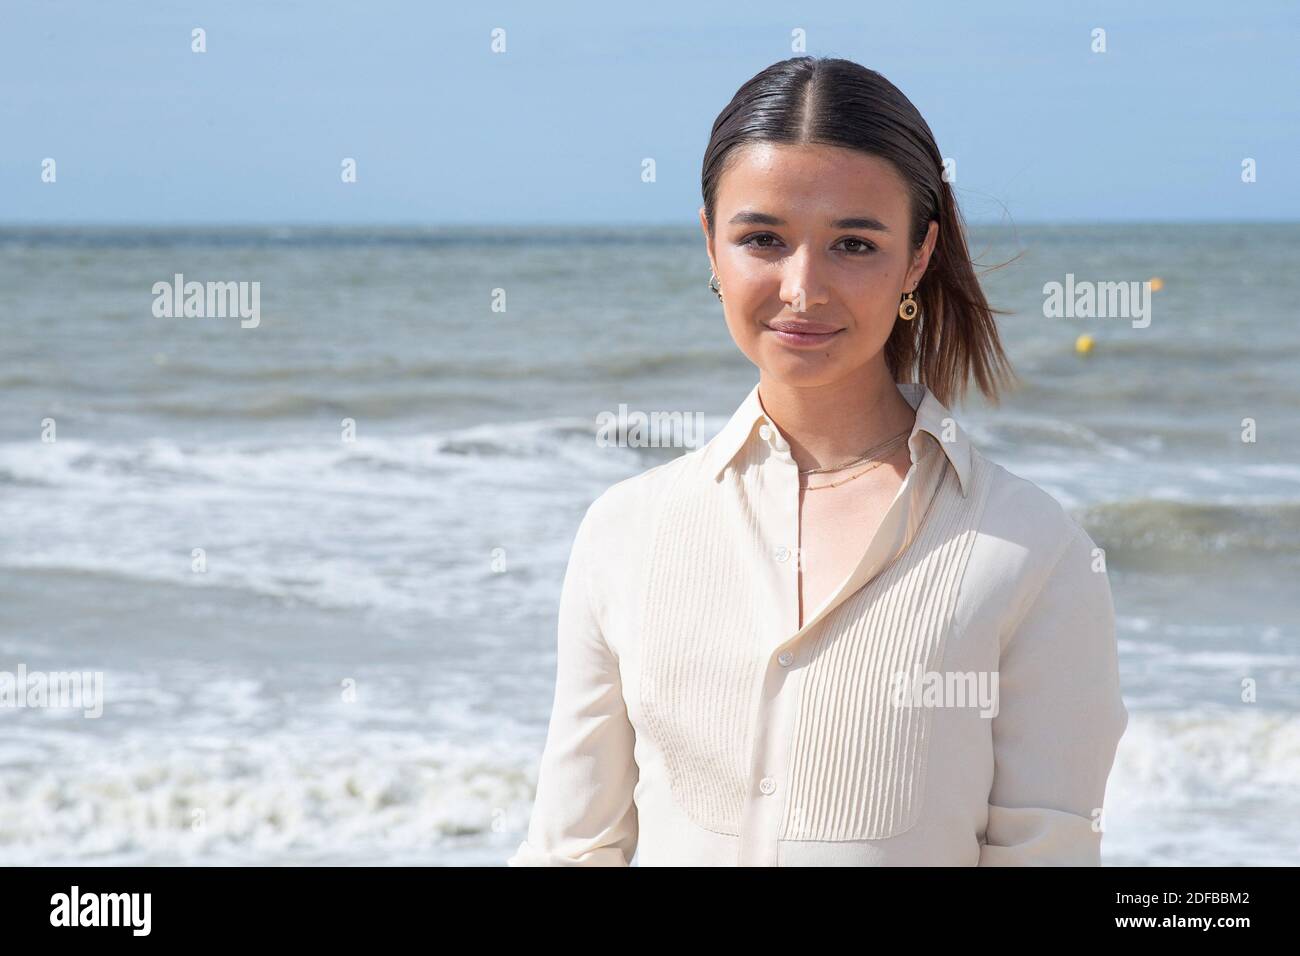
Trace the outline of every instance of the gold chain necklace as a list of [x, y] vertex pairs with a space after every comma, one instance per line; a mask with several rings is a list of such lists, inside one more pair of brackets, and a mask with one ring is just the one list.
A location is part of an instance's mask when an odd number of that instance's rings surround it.
[[860, 477], [885, 462], [878, 461], [873, 463], [861, 471], [849, 477], [835, 481], [817, 485], [806, 485], [802, 486], [804, 491], [822, 490], [839, 486]]
[[904, 438], [909, 436], [911, 432], [911, 427], [869, 449], [857, 458], [833, 467], [800, 470], [799, 474], [804, 475], [826, 473], [842, 470], [860, 463], [885, 450], [891, 448]]
[[[816, 485], [810, 485], [806, 484], [801, 487], [806, 491], [821, 490], [836, 487], [858, 478], [884, 463], [886, 459], [882, 457], [860, 471], [847, 478]], [[902, 433], [876, 447], [873, 451], [887, 449], [900, 443], [904, 437], [910, 436], [910, 430]], [[854, 462], [831, 469], [814, 469], [806, 472], [800, 471], [801, 475], [823, 472], [843, 470], [843, 469], [863, 460], [859, 458], [858, 462]]]

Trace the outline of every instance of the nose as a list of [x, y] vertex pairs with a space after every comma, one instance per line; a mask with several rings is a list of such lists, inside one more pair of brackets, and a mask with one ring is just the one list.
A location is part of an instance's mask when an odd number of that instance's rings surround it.
[[793, 312], [803, 312], [828, 302], [828, 290], [820, 275], [820, 269], [812, 249], [805, 243], [784, 259], [780, 295]]

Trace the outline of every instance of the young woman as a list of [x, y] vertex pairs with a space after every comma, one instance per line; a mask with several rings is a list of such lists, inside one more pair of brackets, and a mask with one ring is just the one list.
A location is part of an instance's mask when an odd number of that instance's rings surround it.
[[705, 446], [613, 486], [590, 506], [577, 532], [561, 598], [556, 693], [529, 831], [510, 865], [628, 865], [725, 865], [1098, 865], [1105, 784], [1128, 716], [1120, 694], [1111, 594], [1101, 550], [1050, 495], [981, 455], [946, 408], [972, 377], [992, 402], [1011, 371], [969, 257], [960, 215], [932, 133], [910, 101], [881, 75], [846, 60], [798, 57], [775, 64], [745, 84], [716, 120], [704, 160], [701, 224], [728, 330], [760, 375], [723, 430]]

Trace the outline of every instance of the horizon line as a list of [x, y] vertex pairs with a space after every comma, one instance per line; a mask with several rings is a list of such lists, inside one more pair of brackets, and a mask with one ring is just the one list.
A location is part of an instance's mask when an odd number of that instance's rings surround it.
[[[311, 220], [236, 220], [209, 222], [155, 220], [13, 221], [0, 220], [0, 230], [169, 229], [175, 230], [368, 229], [446, 230], [453, 229], [623, 229], [642, 228], [700, 230], [699, 221], [554, 221], [546, 220], [514, 222], [464, 221], [437, 222], [406, 220], [349, 221]], [[1258, 225], [1300, 224], [1300, 219], [1292, 218], [1081, 219], [1077, 218], [1006, 220], [965, 218], [966, 226], [1013, 228], [1021, 226]]]

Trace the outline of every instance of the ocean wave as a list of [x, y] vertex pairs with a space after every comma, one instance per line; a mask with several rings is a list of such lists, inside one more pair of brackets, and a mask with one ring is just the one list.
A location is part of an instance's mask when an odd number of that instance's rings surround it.
[[1103, 861], [1115, 865], [1295, 865], [1300, 862], [1300, 825], [1294, 816], [1295, 795], [1300, 789], [1300, 716], [1292, 712], [1266, 711], [1244, 704], [1233, 710], [1133, 712], [1119, 745], [1106, 789], [1103, 848]]
[[0, 778], [0, 864], [13, 865], [162, 863], [195, 864], [354, 858], [365, 861], [422, 854], [436, 862], [443, 847], [465, 838], [499, 844], [504, 860], [514, 834], [525, 827], [532, 789], [527, 773], [539, 744], [525, 736], [493, 741], [479, 734], [454, 741], [427, 733], [339, 730], [314, 734], [284, 731], [261, 734], [141, 732], [116, 741], [75, 734], [45, 739], [39, 755], [6, 744], [0, 750], [7, 771]]
[[[306, 383], [327, 383], [331, 390], [375, 384], [390, 387], [396, 383], [417, 382], [439, 383], [525, 380], [566, 382], [574, 379], [622, 381], [630, 377], [668, 371], [675, 372], [716, 368], [734, 358], [727, 350], [713, 349], [661, 352], [646, 350], [629, 353], [576, 358], [563, 351], [541, 352], [527, 358], [501, 356], [404, 360], [393, 357], [378, 357], [325, 363], [268, 365], [200, 362], [188, 357], [160, 355], [158, 374], [189, 386], [206, 381], [261, 384], [304, 383], [303, 396], [320, 395]], [[0, 380], [0, 385], [23, 385], [46, 384], [44, 380], [14, 369]], [[216, 405], [225, 412], [235, 396], [226, 395]], [[191, 406], [159, 403], [160, 408]]]
[[[597, 446], [592, 424], [570, 419], [548, 419], [405, 437], [371, 437], [352, 442], [216, 443], [190, 446], [162, 440], [112, 444], [75, 440], [0, 444], [0, 525], [0, 568], [41, 573], [87, 575], [185, 588], [221, 588], [328, 609], [375, 609], [457, 619], [478, 614], [513, 621], [550, 609], [574, 529], [585, 505], [610, 485], [679, 450]], [[191, 566], [193, 548], [203, 548], [207, 567], [199, 574]]]
[[[527, 827], [540, 740], [533, 731], [475, 735], [466, 726], [450, 734], [362, 730], [275, 731], [249, 735], [203, 727], [101, 739], [80, 733], [0, 745], [0, 758], [9, 772], [0, 777], [0, 799], [10, 811], [0, 818], [0, 863], [9, 865], [88, 864], [235, 864], [379, 861], [423, 857], [425, 862], [446, 862], [454, 847], [469, 842], [505, 860]], [[1277, 821], [1291, 821], [1300, 777], [1300, 714], [1257, 711], [1244, 706], [1237, 712], [1134, 712], [1118, 749], [1106, 793], [1104, 852], [1108, 861], [1184, 863], [1213, 858], [1221, 865], [1296, 862], [1293, 832], [1278, 832]]]
[[[520, 463], [579, 464], [599, 474], [620, 475], [642, 458], [678, 454], [686, 449], [650, 448], [597, 444], [596, 419], [552, 418], [466, 427], [445, 432], [407, 435], [369, 435], [363, 425], [355, 442], [343, 442], [336, 431], [312, 442], [301, 435], [279, 442], [215, 442], [188, 444], [160, 438], [136, 442], [97, 442], [80, 439], [61, 439], [55, 442], [0, 442], [0, 484], [55, 488], [120, 487], [130, 482], [188, 482], [280, 486], [288, 480], [309, 490], [366, 491], [377, 494], [432, 492], [426, 484], [393, 485], [399, 472], [418, 479], [472, 467], [506, 457]], [[705, 420], [712, 431], [720, 425], [719, 419]]]
[[1272, 558], [1294, 563], [1300, 560], [1300, 502], [1230, 503], [1143, 498], [1086, 506], [1074, 514], [1101, 547], [1126, 563], [1155, 559], [1247, 556]]
[[1180, 710], [1165, 712], [1133, 711], [1117, 753], [1106, 798], [1131, 806], [1186, 807], [1195, 805], [1228, 808], [1257, 800], [1284, 799], [1289, 805], [1300, 790], [1300, 713], [1259, 709], [1259, 705], [1241, 704], [1237, 710]]

